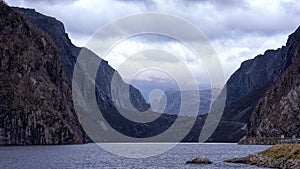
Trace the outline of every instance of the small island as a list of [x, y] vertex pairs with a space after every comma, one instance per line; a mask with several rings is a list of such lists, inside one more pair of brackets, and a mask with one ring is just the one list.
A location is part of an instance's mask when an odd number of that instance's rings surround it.
[[249, 155], [245, 157], [237, 158], [226, 160], [223, 162], [236, 163], [240, 163], [244, 164], [255, 165], [261, 167], [277, 168], [284, 169], [299, 169], [300, 167], [300, 144], [277, 144], [261, 152]]

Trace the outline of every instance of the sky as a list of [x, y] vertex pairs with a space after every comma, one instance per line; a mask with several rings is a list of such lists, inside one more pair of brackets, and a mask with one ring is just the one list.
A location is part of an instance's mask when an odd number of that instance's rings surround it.
[[[9, 5], [22, 7], [33, 8], [42, 13], [56, 18], [64, 23], [67, 32], [73, 43], [78, 46], [85, 46], [89, 39], [93, 37], [94, 33], [106, 25], [123, 17], [148, 12], [158, 12], [172, 15], [182, 18], [193, 25], [205, 35], [215, 51], [222, 65], [225, 80], [227, 80], [234, 71], [239, 68], [241, 62], [252, 58], [268, 49], [276, 49], [285, 45], [288, 35], [295, 31], [300, 24], [300, 1], [294, 0], [184, 0], [95, 0], [5, 0]], [[153, 48], [166, 51], [177, 54], [198, 79], [199, 86], [205, 86], [209, 77], [205, 66], [201, 66], [192, 52], [181, 43], [172, 39], [155, 35], [140, 35], [142, 36], [128, 38], [114, 46], [106, 59], [113, 68], [118, 69], [133, 54], [145, 50]], [[143, 62], [155, 62], [176, 71], [182, 74], [180, 78], [184, 81], [186, 77], [181, 71], [176, 64], [172, 64], [169, 60], [163, 60], [161, 55], [156, 57], [132, 60], [131, 65], [136, 65], [138, 61]], [[163, 83], [164, 75], [157, 77], [150, 71], [145, 71], [143, 77], [140, 72], [136, 74], [136, 82], [141, 81], [158, 81]], [[129, 69], [119, 72], [125, 80]], [[106, 44], [106, 40], [102, 39], [98, 44]], [[101, 52], [94, 51], [101, 56]]]

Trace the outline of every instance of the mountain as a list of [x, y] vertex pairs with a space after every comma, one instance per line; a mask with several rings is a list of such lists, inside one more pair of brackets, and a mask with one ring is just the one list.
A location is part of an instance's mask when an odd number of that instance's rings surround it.
[[[47, 33], [57, 46], [61, 54], [63, 70], [71, 80], [75, 63], [79, 65], [80, 69], [84, 72], [89, 68], [89, 63], [101, 62], [97, 74], [95, 81], [96, 93], [98, 106], [106, 120], [107, 120], [113, 129], [127, 136], [139, 138], [147, 138], [158, 134], [165, 131], [177, 120], [180, 125], [175, 130], [171, 131], [170, 137], [165, 138], [159, 141], [181, 141], [181, 138], [173, 132], [186, 130], [191, 123], [193, 122], [194, 118], [184, 117], [179, 117], [172, 115], [163, 115], [151, 122], [145, 123], [139, 123], [126, 119], [120, 114], [119, 110], [123, 110], [126, 114], [130, 114], [133, 116], [141, 116], [141, 114], [148, 116], [158, 116], [157, 113], [148, 110], [146, 115], [143, 111], [149, 109], [150, 105], [146, 103], [140, 92], [132, 86], [125, 83], [124, 82], [118, 72], [109, 66], [107, 62], [103, 60], [98, 56], [88, 49], [84, 48], [79, 48], [73, 45], [65, 32], [63, 24], [54, 18], [43, 15], [32, 9], [14, 8], [17, 11], [38, 28]], [[143, 112], [137, 112], [133, 110], [126, 104], [127, 98], [126, 88], [129, 88], [130, 101], [136, 109]], [[75, 92], [80, 96], [85, 96], [89, 94], [84, 92], [77, 86], [89, 87], [85, 84], [78, 84], [75, 88]], [[76, 63], [79, 52], [91, 62], [88, 63]], [[86, 77], [92, 84], [93, 82], [92, 76], [86, 73]], [[113, 90], [118, 97], [116, 100], [113, 100], [111, 91]], [[193, 137], [191, 136], [184, 141], [198, 141]], [[113, 76], [117, 79], [113, 85], [111, 84]], [[120, 140], [107, 140], [110, 141], [128, 141], [126, 140]], [[85, 102], [87, 101], [82, 99], [81, 102]], [[85, 107], [86, 111], [90, 107]]]
[[[164, 113], [169, 114], [179, 114], [181, 106], [182, 106], [186, 108], [182, 113], [182, 115], [188, 116], [192, 115], [190, 110], [198, 104], [199, 108], [198, 114], [196, 115], [203, 115], [208, 113], [210, 109], [211, 104], [219, 94], [219, 89], [215, 89], [211, 90], [202, 90], [198, 91], [194, 90], [183, 90], [185, 91], [169, 90], [165, 91], [165, 97], [157, 98], [153, 103], [153, 105], [151, 105], [152, 110], [156, 112]], [[185, 101], [186, 105], [181, 105], [181, 100], [182, 98], [186, 98], [189, 100]]]
[[233, 74], [227, 82], [223, 90], [226, 90], [227, 94], [224, 112], [222, 120], [214, 134], [210, 140], [219, 141], [239, 141], [246, 133], [245, 127], [249, 122], [253, 111], [259, 101], [264, 95], [266, 91], [293, 62], [298, 49], [298, 43], [300, 39], [300, 34], [299, 36], [300, 29], [298, 28], [295, 32], [289, 36], [286, 46], [276, 50], [267, 50], [263, 55], [259, 55], [252, 59], [246, 61], [242, 63], [240, 68]]
[[55, 144], [74, 144], [85, 143], [85, 134], [81, 128], [73, 108], [73, 104], [71, 99], [72, 95], [69, 81], [62, 69], [61, 57], [58, 50], [50, 38], [44, 33], [26, 21], [22, 16], [0, 1], [0, 54], [1, 52], [0, 76], [0, 145], [7, 145]]
[[[95, 81], [97, 90], [100, 93], [104, 94], [106, 98], [103, 102], [109, 102], [112, 100], [111, 87], [113, 87], [119, 96], [127, 96], [126, 90], [123, 89], [129, 88], [130, 90], [129, 96], [132, 103], [137, 109], [143, 111], [147, 110], [150, 106], [144, 99], [139, 90], [130, 85], [126, 84], [122, 79], [118, 72], [113, 69], [108, 63], [107, 61], [103, 60], [98, 56], [94, 53], [88, 49], [84, 48], [80, 48], [73, 45], [66, 32], [63, 23], [52, 17], [46, 16], [37, 12], [33, 9], [13, 8], [17, 11], [27, 19], [27, 20], [40, 29], [50, 35], [51, 38], [57, 46], [61, 54], [63, 68], [69, 79], [72, 80], [73, 72], [76, 61], [78, 56], [82, 50], [84, 50], [85, 56], [89, 58], [90, 62], [101, 62], [97, 74]], [[115, 106], [124, 108], [128, 108], [126, 103], [118, 102]], [[111, 84], [113, 76], [118, 79], [117, 86], [112, 86]], [[81, 68], [84, 72], [90, 66], [88, 65], [81, 65]], [[91, 81], [94, 79], [90, 77]], [[118, 100], [123, 100], [122, 98]]]
[[[253, 113], [248, 127], [249, 129], [247, 135], [248, 138], [275, 138], [279, 138], [283, 135], [288, 138], [292, 138], [292, 136], [300, 137], [300, 74], [300, 41], [297, 39], [290, 39], [291, 42], [295, 43], [293, 62], [276, 81], [275, 83], [271, 85], [257, 105]], [[294, 33], [293, 37], [300, 37], [300, 27], [297, 32]]]

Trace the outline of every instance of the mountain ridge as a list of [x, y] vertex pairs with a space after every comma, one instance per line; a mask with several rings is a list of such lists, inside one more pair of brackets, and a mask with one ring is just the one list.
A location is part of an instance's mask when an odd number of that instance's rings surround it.
[[[118, 72], [113, 69], [108, 63], [108, 62], [102, 59], [98, 56], [92, 51], [88, 49], [75, 46], [71, 41], [68, 36], [65, 32], [64, 26], [62, 22], [53, 17], [49, 17], [37, 12], [33, 9], [29, 9], [14, 7], [13, 9], [19, 12], [27, 19], [33, 24], [38, 27], [51, 36], [53, 40], [60, 50], [62, 55], [62, 62], [63, 68], [67, 75], [70, 80], [72, 79], [74, 67], [81, 50], [84, 49], [87, 54], [86, 55], [94, 62], [101, 62], [97, 74], [95, 81], [97, 90], [101, 90], [111, 101], [112, 97], [111, 90], [111, 85], [112, 77], [115, 75], [119, 81], [119, 85], [122, 87], [117, 87], [116, 90], [121, 95], [125, 95], [123, 88], [127, 88], [128, 85], [130, 89], [130, 98], [133, 104], [137, 109], [142, 111], [146, 110], [151, 107], [144, 99], [139, 90], [128, 84], [124, 82]], [[84, 72], [88, 65], [81, 65], [81, 68]], [[116, 106], [126, 107], [126, 105], [122, 103]]]
[[[264, 54], [257, 56], [253, 59], [248, 60], [242, 63], [239, 69], [230, 77], [225, 86], [227, 94], [223, 117], [220, 124], [211, 138], [211, 140], [220, 141], [231, 141], [236, 142], [240, 140], [246, 133], [239, 123], [248, 124], [253, 111], [256, 105], [266, 91], [287, 68], [293, 63], [294, 59], [295, 45], [300, 39], [300, 26], [295, 32], [290, 35], [285, 46], [276, 50], [268, 50], [264, 52]], [[238, 124], [233, 128], [234, 123]]]
[[[267, 91], [259, 102], [254, 111], [250, 121], [249, 128], [247, 135], [248, 138], [280, 138], [282, 135], [288, 138], [296, 137], [300, 137], [300, 125], [299, 121], [300, 117], [299, 112], [300, 108], [300, 104], [299, 100], [300, 96], [300, 55], [300, 41], [296, 41], [297, 44], [296, 49], [295, 56], [292, 63], [281, 76], [277, 79], [275, 83], [270, 86]], [[299, 33], [300, 36], [300, 30]]]

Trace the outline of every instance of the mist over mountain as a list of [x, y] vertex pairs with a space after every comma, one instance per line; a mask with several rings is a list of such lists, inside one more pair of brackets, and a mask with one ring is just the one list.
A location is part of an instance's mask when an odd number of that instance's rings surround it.
[[[180, 90], [192, 90], [187, 88], [181, 89], [179, 87], [175, 82], [168, 80], [165, 79], [161, 80], [157, 79], [147, 80], [141, 80], [135, 79], [131, 81], [131, 84], [135, 87], [140, 90], [142, 94], [149, 104], [149, 98], [153, 90], [158, 89], [164, 92], [169, 90], [171, 89], [179, 91]], [[209, 84], [200, 84], [198, 87], [199, 90], [203, 90], [210, 89], [211, 85]]]
[[[211, 104], [216, 98], [219, 94], [220, 93], [220, 89], [205, 90], [198, 90], [200, 91], [192, 90], [187, 90], [179, 91], [174, 89], [170, 89], [164, 92], [164, 96], [160, 97], [155, 100], [151, 102], [151, 107], [153, 111], [162, 113], [178, 115], [181, 109], [181, 107], [184, 107], [183, 112], [182, 110], [181, 115], [186, 116], [195, 116], [195, 114], [192, 114], [192, 108], [195, 107], [199, 107], [198, 112], [196, 115], [204, 115], [208, 113], [209, 113]], [[186, 99], [184, 98], [189, 99], [182, 102], [182, 99]], [[184, 104], [186, 105], [181, 105]]]

